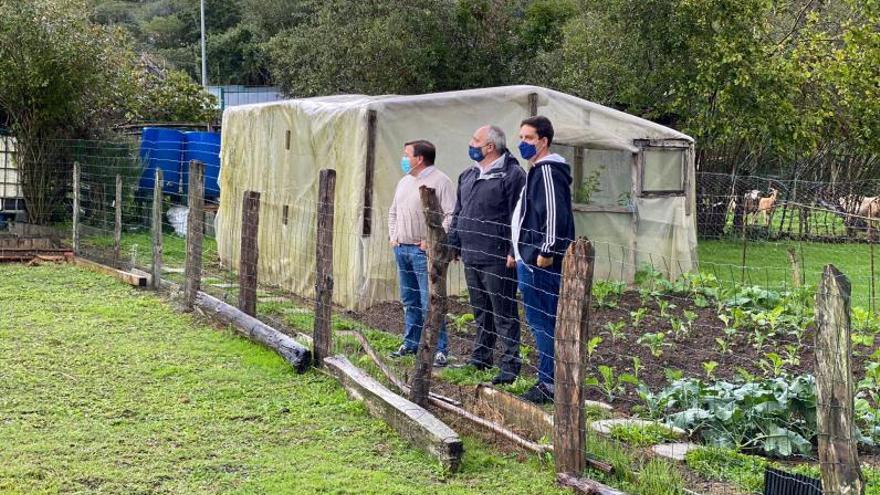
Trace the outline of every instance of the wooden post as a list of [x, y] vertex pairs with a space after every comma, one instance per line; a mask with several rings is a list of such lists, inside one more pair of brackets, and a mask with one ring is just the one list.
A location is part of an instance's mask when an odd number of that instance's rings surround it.
[[377, 111], [371, 109], [367, 111], [367, 144], [365, 155], [364, 171], [365, 175], [364, 184], [364, 205], [362, 231], [361, 236], [366, 237], [371, 236], [372, 230], [373, 191], [374, 187], [375, 164], [377, 125]]
[[594, 248], [586, 238], [579, 238], [568, 246], [562, 265], [562, 281], [558, 305], [554, 347], [555, 359], [555, 386], [554, 401], [555, 405], [554, 428], [554, 454], [557, 473], [570, 473], [577, 476], [586, 468], [585, 383], [587, 368], [585, 347], [589, 339], [590, 300], [594, 263]]
[[316, 292], [315, 315], [313, 338], [313, 345], [314, 365], [320, 366], [324, 357], [330, 356], [331, 344], [331, 317], [333, 285], [333, 245], [334, 211], [336, 172], [331, 169], [320, 170], [318, 205], [316, 247]]
[[118, 265], [120, 258], [122, 226], [122, 178], [120, 174], [116, 174], [116, 185], [114, 206], [115, 210], [114, 241], [114, 262]]
[[73, 191], [72, 242], [74, 255], [78, 255], [80, 250], [79, 221], [80, 199], [80, 176], [81, 172], [79, 163], [74, 161], [73, 168]]
[[789, 247], [787, 251], [791, 267], [792, 287], [796, 289], [801, 287], [802, 278], [800, 273], [802, 272], [798, 256], [796, 251], [793, 247]]
[[158, 291], [161, 287], [161, 275], [163, 251], [162, 207], [163, 198], [162, 194], [163, 188], [163, 171], [157, 167], [155, 174], [153, 194], [152, 215], [152, 288]]
[[411, 381], [410, 400], [424, 408], [428, 403], [432, 367], [441, 325], [445, 317], [447, 304], [446, 291], [446, 275], [452, 252], [447, 248], [447, 234], [443, 227], [443, 211], [434, 189], [422, 185], [420, 193], [428, 230], [428, 269], [430, 301], [428, 315], [422, 333], [416, 359], [416, 366]]
[[864, 481], [859, 464], [855, 437], [854, 410], [854, 379], [851, 367], [850, 305], [851, 287], [849, 280], [832, 265], [826, 265], [816, 296], [816, 317], [817, 331], [815, 339], [817, 398], [818, 449], [823, 485], [823, 492], [827, 495], [860, 495], [864, 493]]
[[258, 229], [260, 202], [260, 193], [253, 191], [245, 191], [243, 199], [241, 237], [241, 247], [239, 267], [239, 310], [251, 316], [256, 316], [256, 300], [258, 249]]
[[538, 93], [530, 93], [528, 96], [529, 116], [537, 116], [538, 100]]
[[205, 168], [202, 162], [192, 159], [189, 164], [188, 207], [184, 296], [184, 304], [186, 309], [191, 310], [200, 287], [202, 260], [202, 250], [204, 231], [204, 174]]

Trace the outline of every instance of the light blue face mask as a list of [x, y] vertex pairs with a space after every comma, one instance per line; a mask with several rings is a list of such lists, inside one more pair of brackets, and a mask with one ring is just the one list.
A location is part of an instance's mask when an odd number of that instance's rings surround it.
[[400, 167], [404, 174], [409, 174], [412, 168], [411, 165], [410, 161], [408, 156], [404, 156], [401, 158]]

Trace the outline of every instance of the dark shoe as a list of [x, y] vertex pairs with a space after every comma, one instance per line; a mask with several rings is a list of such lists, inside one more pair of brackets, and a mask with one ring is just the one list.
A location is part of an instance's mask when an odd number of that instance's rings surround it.
[[408, 348], [404, 345], [401, 345], [398, 350], [391, 353], [390, 357], [394, 358], [398, 358], [403, 357], [407, 355], [415, 355], [417, 350]]
[[512, 384], [516, 379], [516, 375], [508, 373], [502, 372], [495, 376], [490, 382], [494, 385], [501, 385]]
[[479, 361], [471, 359], [466, 364], [475, 368], [479, 371], [486, 370], [492, 368], [492, 363], [487, 363], [483, 361]]
[[544, 383], [539, 383], [521, 395], [520, 398], [533, 403], [538, 404], [553, 403], [553, 394]]

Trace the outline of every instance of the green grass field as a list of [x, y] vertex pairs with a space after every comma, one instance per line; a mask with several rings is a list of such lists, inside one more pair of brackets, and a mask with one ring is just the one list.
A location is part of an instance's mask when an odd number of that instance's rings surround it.
[[524, 461], [486, 449], [480, 442], [467, 438], [461, 473], [446, 475], [429, 456], [409, 448], [388, 426], [368, 415], [360, 403], [349, 400], [334, 380], [316, 372], [297, 375], [278, 356], [227, 331], [218, 330], [175, 312], [167, 303], [152, 294], [124, 286], [115, 280], [66, 265], [30, 267], [0, 264], [0, 494], [83, 493], [120, 494], [190, 493], [406, 494], [565, 493], [554, 486], [552, 467], [531, 456]]
[[[804, 276], [808, 284], [817, 284], [824, 266], [829, 263], [833, 264], [849, 278], [852, 284], [853, 304], [867, 307], [869, 302], [871, 273], [870, 266], [870, 245], [862, 243], [829, 243], [789, 241], [772, 242], [768, 241], [749, 241], [746, 248], [746, 259], [745, 282], [772, 288], [790, 287], [792, 283], [791, 270], [787, 249], [794, 248], [803, 259]], [[715, 274], [721, 281], [743, 281], [742, 258], [743, 245], [741, 240], [701, 240], [697, 241], [701, 271]], [[875, 247], [877, 263], [876, 269], [880, 272], [880, 248]]]

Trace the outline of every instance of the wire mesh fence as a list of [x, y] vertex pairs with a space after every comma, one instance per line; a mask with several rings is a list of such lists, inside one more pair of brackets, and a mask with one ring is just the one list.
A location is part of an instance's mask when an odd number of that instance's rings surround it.
[[[363, 236], [363, 210], [314, 187], [314, 195], [289, 203], [282, 183], [253, 195], [230, 184], [217, 199], [202, 199], [203, 213], [193, 216], [190, 185], [168, 193], [129, 145], [79, 147], [77, 188], [70, 181], [57, 201], [78, 217], [74, 228], [63, 215], [55, 228], [61, 238], [79, 231], [79, 255], [125, 270], [138, 270], [182, 287], [196, 279], [196, 288], [246, 312], [311, 346], [327, 346], [316, 357], [345, 354], [389, 388], [397, 382], [402, 395], [419, 388], [421, 379], [434, 400], [465, 411], [504, 430], [489, 434], [553, 453], [557, 460], [583, 454], [575, 473], [637, 493], [769, 493], [782, 479], [815, 490], [811, 477], [824, 476], [826, 493], [837, 493], [826, 474], [851, 469], [853, 457], [823, 455], [823, 445], [837, 444], [867, 451], [880, 439], [880, 344], [876, 340], [880, 322], [874, 310], [872, 237], [854, 221], [862, 215], [833, 213], [833, 201], [870, 192], [870, 185], [825, 186], [703, 174], [698, 177], [697, 220], [702, 232], [734, 233], [734, 240], [706, 241], [716, 256], [703, 256], [698, 266], [677, 266], [682, 262], [640, 246], [638, 258], [626, 254], [633, 246], [599, 241], [577, 252], [578, 239], [560, 239], [544, 267], [534, 259], [516, 259], [509, 223], [454, 216], [444, 207], [432, 228], [422, 206], [394, 212], [372, 210], [373, 234]], [[748, 228], [765, 209], [751, 210], [740, 190], [777, 190], [766, 234], [758, 240]], [[442, 239], [452, 223], [472, 241], [445, 245]], [[192, 229], [204, 234], [199, 260], [192, 256]], [[489, 388], [511, 400], [503, 407], [480, 393]], [[386, 229], [404, 229], [416, 237], [388, 238]], [[816, 227], [823, 204], [828, 215], [828, 231]], [[828, 262], [842, 267], [848, 281], [824, 269]], [[748, 235], [737, 234], [735, 216], [738, 208]], [[781, 468], [771, 482], [764, 482], [764, 468]], [[706, 215], [723, 202], [723, 221]], [[660, 459], [660, 453], [685, 460], [684, 466]], [[154, 253], [161, 253], [161, 272], [154, 272]], [[585, 267], [613, 267], [586, 275]], [[430, 356], [417, 355], [427, 339]], [[828, 427], [835, 417], [845, 429]], [[511, 398], [519, 394], [539, 406]], [[566, 259], [574, 266], [566, 279]], [[668, 483], [652, 491], [649, 483]], [[822, 340], [823, 325], [832, 335]]]

